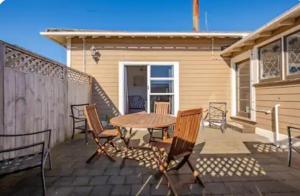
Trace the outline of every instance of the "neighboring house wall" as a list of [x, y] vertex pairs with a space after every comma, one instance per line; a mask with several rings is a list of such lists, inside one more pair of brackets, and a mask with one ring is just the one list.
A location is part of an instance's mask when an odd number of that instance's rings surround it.
[[[84, 52], [82, 39], [72, 39], [71, 56], [72, 67], [81, 71], [85, 71], [95, 77], [95, 78], [114, 105], [118, 107], [118, 65], [120, 61], [164, 61], [179, 62], [179, 80], [180, 88], [179, 93], [180, 97], [179, 104], [181, 109], [185, 109], [197, 107], [207, 107], [209, 101], [225, 101], [230, 104], [230, 94], [231, 90], [230, 81], [230, 67], [226, 61], [220, 57], [221, 47], [227, 46], [238, 40], [229, 38], [217, 39], [207, 39], [203, 38], [195, 39], [169, 39], [158, 38], [154, 39], [148, 38], [116, 39], [109, 38], [105, 39], [94, 39], [86, 40], [85, 46], [86, 50]], [[97, 64], [91, 56], [91, 46], [97, 47], [101, 55], [100, 60]], [[86, 67], [83, 66], [86, 61]], [[108, 108], [104, 106], [102, 108]]]
[[[251, 97], [253, 101], [252, 109], [255, 114], [255, 117], [251, 119], [257, 122], [256, 126], [259, 133], [272, 137], [268, 131], [275, 132], [275, 118], [274, 107], [276, 104], [280, 104], [278, 117], [279, 121], [279, 133], [287, 135], [287, 126], [296, 126], [300, 127], [300, 75], [291, 79], [286, 77], [287, 53], [284, 42], [285, 42], [285, 37], [300, 30], [300, 25], [296, 23], [296, 25], [259, 43], [253, 47], [247, 52], [234, 56], [230, 61], [233, 68], [239, 60], [240, 61], [249, 58], [251, 59], [252, 88], [254, 93]], [[282, 47], [282, 67], [280, 75], [281, 78], [275, 81], [261, 81], [259, 75], [260, 70], [259, 59], [259, 48], [278, 39], [281, 39]], [[233, 105], [232, 109], [232, 113], [234, 116], [236, 108]], [[268, 114], [264, 113], [263, 111], [272, 111]], [[232, 80], [234, 77], [234, 73], [233, 71]], [[233, 92], [233, 100], [235, 95]]]
[[[279, 113], [279, 123], [280, 133], [287, 134], [287, 126], [296, 126], [300, 127], [300, 83], [297, 84], [287, 85], [270, 86], [264, 87], [256, 87], [256, 101], [257, 109], [262, 110], [269, 110], [275, 106], [276, 104], [280, 104]], [[267, 115], [262, 113], [257, 113], [257, 127], [262, 128], [268, 130], [274, 130], [274, 116], [270, 114], [271, 115]]]

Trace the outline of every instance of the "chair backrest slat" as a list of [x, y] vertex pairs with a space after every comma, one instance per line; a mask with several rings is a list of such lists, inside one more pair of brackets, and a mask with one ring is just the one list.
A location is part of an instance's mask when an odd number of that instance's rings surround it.
[[200, 109], [194, 109], [183, 111], [179, 111], [177, 115], [176, 123], [175, 127], [174, 136], [169, 154], [169, 156], [173, 157], [179, 155], [183, 153], [192, 153], [198, 134], [200, 126], [200, 122], [202, 117], [202, 108], [198, 108]]
[[104, 129], [101, 123], [98, 115], [97, 110], [95, 105], [87, 105], [89, 106], [85, 106], [84, 112], [88, 123], [88, 125], [91, 131], [93, 131], [93, 133], [97, 135], [103, 131]]
[[168, 102], [155, 102], [154, 105], [154, 113], [158, 114], [162, 114], [167, 115], [165, 114], [170, 114], [170, 103]]

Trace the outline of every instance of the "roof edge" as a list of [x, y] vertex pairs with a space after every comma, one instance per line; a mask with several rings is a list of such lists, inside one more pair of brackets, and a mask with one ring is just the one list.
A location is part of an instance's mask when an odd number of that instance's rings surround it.
[[224, 56], [229, 55], [227, 54], [232, 53], [233, 50], [240, 47], [243, 44], [248, 41], [249, 41], [260, 34], [261, 34], [265, 31], [268, 31], [268, 28], [271, 28], [272, 26], [289, 19], [289, 16], [293, 14], [293, 13], [300, 12], [300, 3], [298, 3], [298, 4], [294, 6], [280, 15], [275, 18], [258, 29], [252, 33], [251, 33], [247, 36], [233, 44], [221, 52], [221, 55]]

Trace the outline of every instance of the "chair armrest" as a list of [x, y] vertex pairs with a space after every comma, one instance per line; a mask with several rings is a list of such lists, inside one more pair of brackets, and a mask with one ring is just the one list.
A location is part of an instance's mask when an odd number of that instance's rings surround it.
[[38, 142], [40, 143], [30, 144], [32, 145], [27, 145], [19, 147], [13, 148], [2, 150], [0, 150], [0, 153], [14, 152], [15, 151], [26, 149], [42, 145], [43, 148], [41, 149], [44, 149], [45, 142]]
[[288, 137], [291, 138], [291, 134], [293, 131], [298, 132], [300, 133], [300, 127], [287, 126], [289, 127], [287, 127], [288, 131]]
[[3, 138], [12, 137], [18, 137], [27, 136], [40, 134], [44, 133], [48, 133], [49, 134], [48, 137], [48, 146], [47, 146], [50, 150], [51, 138], [51, 134], [52, 130], [51, 129], [47, 129], [47, 130], [35, 132], [22, 134], [0, 134], [0, 138], [3, 137]]
[[0, 137], [13, 137], [26, 136], [38, 134], [49, 132], [51, 135], [51, 131], [53, 130], [49, 129], [47, 130], [41, 131], [29, 133], [21, 134], [0, 134]]
[[74, 107], [79, 106], [86, 106], [91, 104], [87, 103], [84, 103], [82, 104], [72, 104], [71, 107], [76, 106]]

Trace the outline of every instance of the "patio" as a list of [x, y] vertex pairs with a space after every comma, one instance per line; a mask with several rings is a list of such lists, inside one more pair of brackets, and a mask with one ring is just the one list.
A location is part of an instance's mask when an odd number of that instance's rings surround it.
[[[193, 164], [200, 172], [206, 187], [203, 190], [199, 184], [194, 184], [190, 172], [186, 166], [179, 171], [179, 174], [172, 174], [172, 180], [181, 182], [177, 187], [181, 195], [233, 195], [300, 195], [300, 168], [287, 168], [287, 152], [280, 150], [269, 144], [266, 139], [254, 134], [242, 134], [233, 130], [227, 129], [225, 134], [221, 134], [220, 130], [206, 128], [201, 130], [198, 136], [197, 144], [194, 149], [194, 153], [191, 158]], [[139, 161], [121, 159], [121, 153], [116, 153], [117, 161], [113, 162], [103, 156], [89, 164], [85, 163], [86, 159], [94, 152], [95, 146], [92, 140], [85, 146], [84, 135], [77, 135], [73, 141], [68, 140], [52, 149], [53, 157], [53, 169], [46, 172], [47, 194], [49, 195], [170, 195], [165, 180], [155, 176], [156, 171], [152, 162], [149, 154], [142, 150], [137, 150], [132, 153]], [[8, 176], [0, 179], [0, 195], [41, 195], [42, 190], [39, 173], [41, 171], [37, 169], [30, 171], [24, 172]], [[137, 131], [132, 143], [137, 144], [138, 141], [141, 145], [148, 136], [146, 131]], [[300, 164], [300, 157], [294, 156], [293, 163], [294, 167]]]

